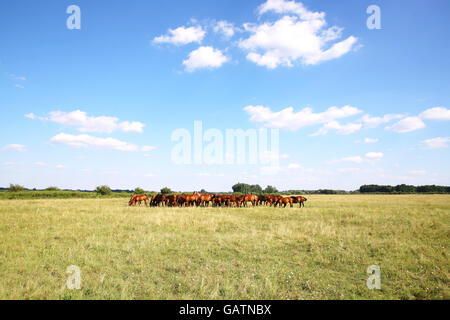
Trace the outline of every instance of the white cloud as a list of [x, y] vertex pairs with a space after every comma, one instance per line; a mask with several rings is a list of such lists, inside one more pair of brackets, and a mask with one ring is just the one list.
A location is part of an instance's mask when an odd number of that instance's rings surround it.
[[382, 117], [373, 117], [369, 115], [364, 115], [361, 119], [365, 126], [370, 128], [374, 128], [380, 125], [381, 124], [387, 123], [393, 120], [398, 119], [404, 117], [404, 115], [398, 114], [387, 114]]
[[308, 11], [302, 4], [293, 1], [275, 0], [269, 0], [257, 9], [260, 15], [270, 11], [280, 14], [289, 14], [272, 23], [268, 22], [259, 25], [251, 24], [244, 24], [244, 29], [252, 34], [246, 39], [240, 40], [239, 47], [249, 52], [246, 58], [259, 65], [272, 69], [281, 65], [291, 67], [293, 63], [299, 61], [306, 65], [313, 65], [328, 60], [335, 59], [349, 52], [357, 41], [357, 37], [351, 36], [342, 41], [333, 44], [329, 43], [342, 37], [342, 28], [334, 26], [326, 29], [325, 13]]
[[152, 146], [142, 146], [141, 149], [141, 151], [146, 152], [152, 151], [156, 149], [156, 147]]
[[146, 146], [142, 147], [137, 146], [137, 145], [125, 142], [112, 138], [100, 138], [88, 135], [87, 134], [75, 135], [61, 133], [50, 139], [51, 143], [59, 144], [63, 144], [71, 147], [78, 148], [103, 148], [116, 150], [121, 151], [131, 152], [138, 151], [144, 149], [148, 151], [150, 147]]
[[434, 107], [436, 108], [431, 108], [426, 110], [419, 115], [422, 119], [435, 120], [450, 120], [450, 109], [449, 109], [442, 107]]
[[22, 152], [26, 152], [26, 147], [24, 145], [18, 144], [9, 144], [2, 148], [3, 151], [13, 151]]
[[348, 162], [361, 164], [362, 163], [367, 162], [371, 163], [375, 161], [380, 160], [383, 158], [384, 154], [380, 152], [369, 152], [364, 155], [364, 157], [360, 156], [356, 156], [346, 157], [329, 161], [327, 162], [330, 164], [335, 163]]
[[59, 164], [60, 165], [56, 165], [57, 170], [58, 169], [62, 169], [66, 168], [66, 166]]
[[143, 123], [135, 121], [133, 122], [124, 121], [124, 122], [119, 123], [118, 127], [119, 127], [121, 131], [126, 132], [133, 132], [142, 133], [145, 126]]
[[373, 138], [365, 138], [364, 141], [364, 143], [375, 143], [379, 141], [379, 139], [375, 138], [371, 139]]
[[17, 88], [23, 89], [25, 87], [23, 85], [19, 84], [17, 84], [13, 85]]
[[164, 35], [157, 37], [153, 38], [153, 43], [168, 43], [176, 45], [183, 45], [194, 42], [195, 43], [201, 43], [206, 33], [201, 26], [194, 26], [190, 27], [179, 27], [175, 29], [169, 29], [168, 32], [169, 35]]
[[426, 145], [427, 148], [434, 149], [447, 148], [450, 141], [450, 137], [435, 137], [437, 138], [428, 139], [421, 142]]
[[20, 76], [13, 74], [9, 74], [10, 77], [15, 80], [22, 81], [26, 81], [26, 77], [24, 76]]
[[71, 112], [55, 111], [49, 112], [49, 117], [38, 117], [31, 113], [25, 115], [27, 118], [53, 122], [66, 126], [76, 126], [80, 132], [110, 133], [117, 130], [125, 132], [131, 132], [142, 133], [145, 126], [145, 124], [138, 122], [128, 122], [130, 121], [118, 122], [120, 120], [116, 117], [104, 116], [92, 117], [88, 116], [86, 112], [80, 110], [76, 110]]
[[183, 61], [187, 71], [191, 72], [197, 69], [206, 68], [216, 68], [220, 67], [224, 63], [228, 61], [227, 57], [223, 55], [221, 51], [212, 47], [208, 46], [202, 46], [195, 50], [190, 53], [188, 59]]
[[268, 0], [259, 6], [257, 10], [260, 15], [272, 11], [279, 14], [288, 13], [293, 13], [299, 16], [301, 19], [308, 20], [325, 19], [325, 13], [321, 12], [313, 12], [309, 11], [304, 7], [302, 3], [293, 1], [277, 0]]
[[[292, 130], [297, 130], [302, 127], [329, 123], [336, 119], [349, 117], [361, 112], [361, 110], [351, 106], [345, 106], [341, 108], [335, 107], [331, 107], [325, 111], [320, 113], [314, 113], [311, 108], [305, 108], [297, 112], [294, 112], [294, 108], [290, 107], [284, 109], [278, 112], [272, 112], [270, 108], [258, 105], [260, 106], [248, 106], [243, 109], [250, 115], [250, 121], [264, 123], [264, 126], [271, 128], [280, 128]], [[342, 133], [356, 130], [356, 126], [348, 126], [350, 127], [341, 126], [340, 129]], [[337, 128], [334, 123], [329, 126]]]
[[413, 131], [421, 129], [425, 127], [426, 126], [424, 122], [422, 121], [420, 117], [414, 116], [413, 116], [402, 119], [393, 125], [385, 128], [387, 130], [389, 130], [400, 133], [404, 133]]
[[36, 166], [41, 167], [45, 167], [48, 165], [46, 163], [42, 162], [36, 162], [36, 164], [35, 162]]
[[383, 153], [379, 152], [369, 152], [365, 154], [366, 159], [373, 160], [378, 160], [382, 158], [383, 157]]
[[301, 165], [300, 165], [296, 163], [291, 163], [286, 167], [289, 169], [297, 169], [301, 168]]
[[323, 126], [316, 132], [310, 135], [313, 136], [324, 135], [328, 133], [329, 130], [336, 130], [337, 134], [343, 135], [347, 135], [355, 132], [361, 129], [362, 125], [363, 124], [357, 123], [349, 123], [345, 125], [341, 125], [339, 122], [334, 120], [327, 123]]
[[213, 29], [215, 33], [221, 33], [227, 39], [232, 38], [235, 33], [235, 29], [236, 29], [232, 23], [223, 20], [217, 22]]

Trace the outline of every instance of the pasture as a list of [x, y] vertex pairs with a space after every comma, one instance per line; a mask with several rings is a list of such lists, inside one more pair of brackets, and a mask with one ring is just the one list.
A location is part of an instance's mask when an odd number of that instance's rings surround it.
[[[0, 200], [0, 299], [449, 299], [450, 195], [309, 195], [305, 208], [271, 208], [267, 207], [231, 208], [168, 208], [128, 207], [128, 199], [60, 199]], [[371, 264], [381, 267], [381, 290], [369, 290], [366, 285], [367, 269]], [[81, 290], [66, 289], [67, 269], [71, 264], [81, 268]]]

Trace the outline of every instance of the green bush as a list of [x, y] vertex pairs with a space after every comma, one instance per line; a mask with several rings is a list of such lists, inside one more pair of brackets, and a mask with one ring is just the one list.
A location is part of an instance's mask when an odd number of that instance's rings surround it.
[[137, 187], [136, 189], [135, 187], [134, 194], [145, 194], [145, 191], [141, 188]]
[[163, 194], [171, 194], [172, 192], [170, 188], [166, 187], [162, 188], [160, 192]]
[[95, 191], [97, 194], [104, 195], [110, 195], [112, 192], [109, 186], [103, 185], [102, 186], [98, 186]]
[[23, 191], [24, 189], [24, 187], [20, 185], [16, 184], [10, 184], [9, 189], [10, 192], [16, 192]]
[[47, 188], [46, 187], [45, 191], [60, 191], [60, 189], [59, 188], [54, 186], [51, 186]]

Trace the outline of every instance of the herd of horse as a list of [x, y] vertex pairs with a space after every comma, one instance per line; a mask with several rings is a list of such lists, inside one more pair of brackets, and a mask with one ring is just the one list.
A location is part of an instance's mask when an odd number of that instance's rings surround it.
[[151, 198], [146, 195], [133, 195], [129, 201], [129, 206], [136, 206], [138, 203], [140, 207], [143, 200], [146, 206], [191, 207], [195, 206], [198, 207], [202, 206], [207, 207], [211, 206], [216, 207], [247, 207], [248, 203], [250, 202], [252, 206], [264, 206], [285, 207], [289, 204], [291, 208], [298, 203], [301, 208], [307, 200], [304, 196], [285, 196], [285, 197], [277, 195], [256, 195], [252, 194], [238, 195], [201, 194], [195, 191], [193, 194], [170, 194], [172, 195], [159, 194], [153, 195]]

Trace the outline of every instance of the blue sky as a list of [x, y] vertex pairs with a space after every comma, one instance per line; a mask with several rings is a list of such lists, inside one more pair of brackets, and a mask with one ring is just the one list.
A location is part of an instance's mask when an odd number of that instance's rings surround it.
[[[0, 145], [0, 186], [17, 183], [33, 188], [57, 187], [91, 189], [103, 183], [115, 188], [143, 188], [154, 191], [166, 186], [176, 190], [228, 191], [235, 182], [277, 186], [279, 190], [329, 188], [353, 190], [364, 184], [450, 184], [449, 156], [450, 80], [448, 1], [298, 1], [274, 0], [213, 2], [209, 1], [48, 1], [42, 2], [17, 0], [0, 2], [0, 106], [2, 110]], [[279, 132], [278, 164], [176, 164], [170, 156], [177, 142], [170, 140], [174, 131], [183, 127], [193, 135], [195, 121], [202, 121], [203, 129], [216, 129], [225, 136], [226, 129], [278, 128]], [[368, 29], [366, 7], [374, 4], [380, 7], [381, 29]], [[80, 9], [81, 29], [68, 29], [66, 8], [76, 4]]]

